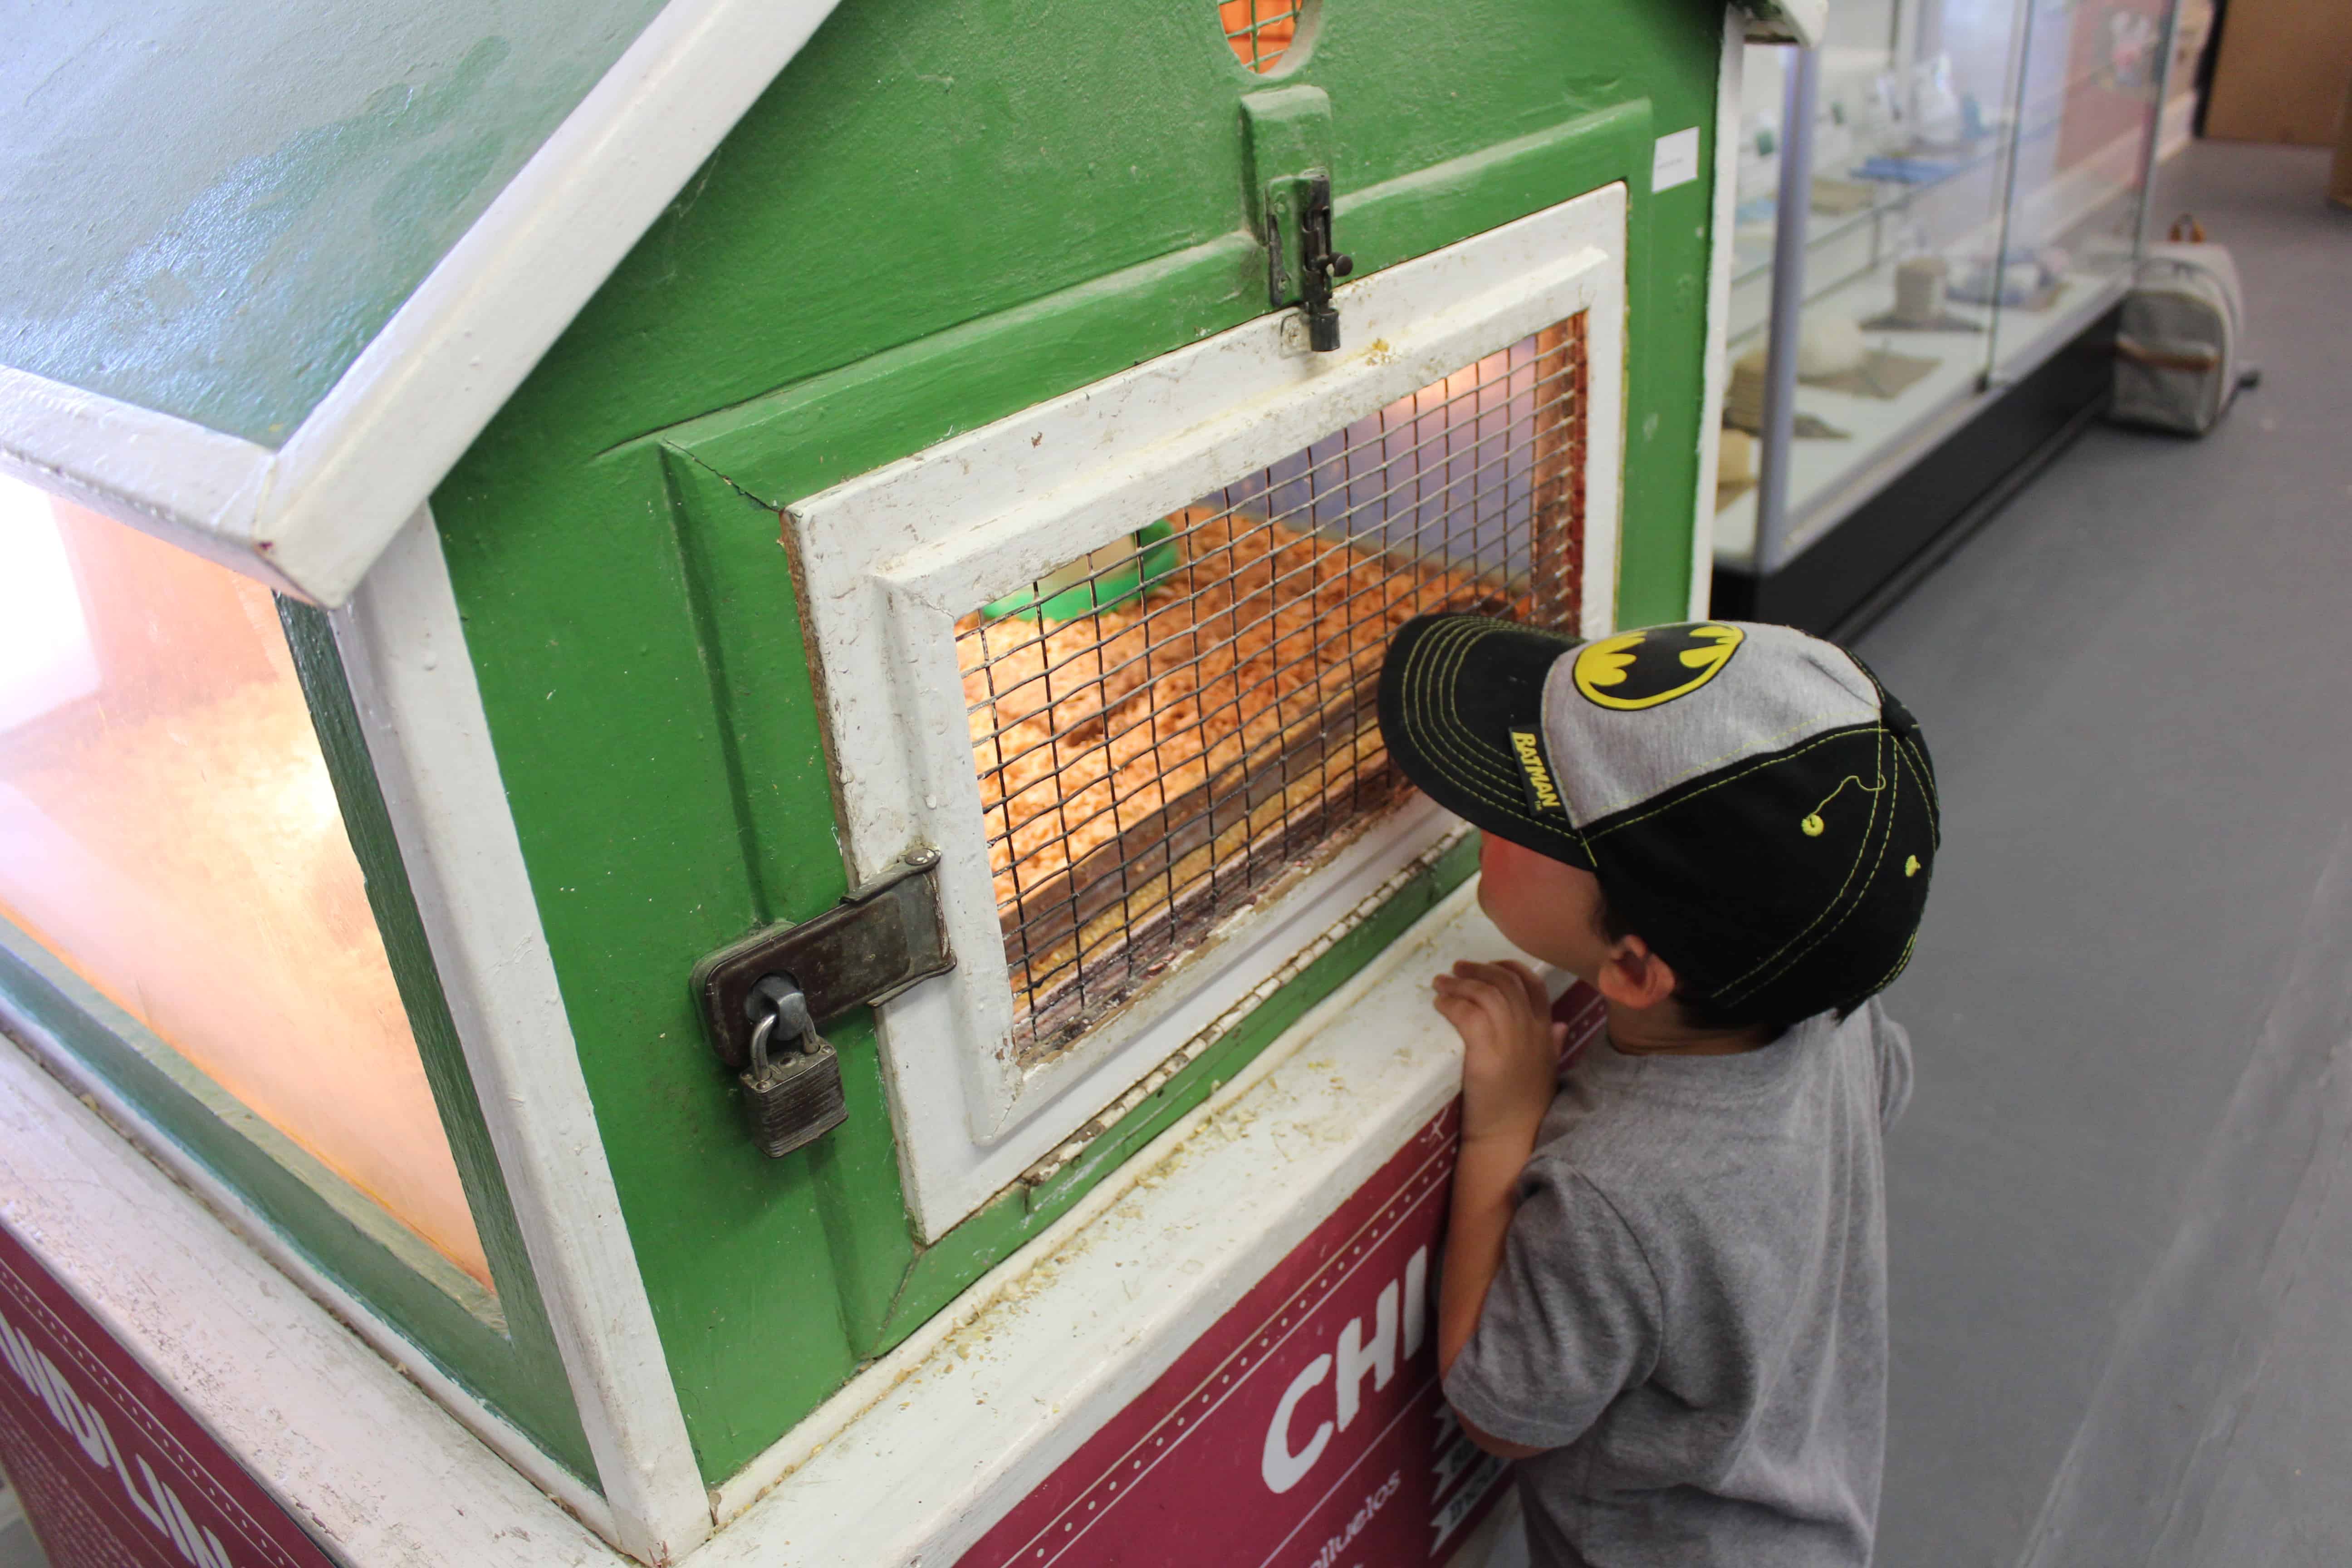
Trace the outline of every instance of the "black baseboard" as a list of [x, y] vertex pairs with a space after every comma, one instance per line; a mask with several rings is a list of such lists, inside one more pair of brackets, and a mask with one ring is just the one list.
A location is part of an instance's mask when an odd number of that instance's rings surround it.
[[1717, 566], [1713, 574], [1712, 613], [1729, 618], [1785, 624], [1843, 639], [1855, 637], [1891, 607], [2072, 442], [2105, 407], [2112, 384], [2116, 312], [2110, 312], [1986, 407], [1779, 571], [1760, 580], [1749, 571]]

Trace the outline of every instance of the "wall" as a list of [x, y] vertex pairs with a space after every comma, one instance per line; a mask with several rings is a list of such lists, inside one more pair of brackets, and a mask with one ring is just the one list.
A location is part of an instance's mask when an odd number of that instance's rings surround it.
[[[1263, 263], [1244, 227], [1237, 99], [1269, 83], [1238, 68], [1206, 1], [1111, 0], [1056, 8], [997, 0], [848, 0], [697, 176], [434, 498], [518, 826], [626, 1215], [704, 1475], [719, 1479], [1081, 1193], [1087, 1182], [1201, 1095], [1444, 889], [1439, 878], [1360, 933], [1122, 1124], [1052, 1191], [1010, 1194], [924, 1253], [908, 1237], [870, 1027], [838, 1026], [852, 1121], [808, 1152], [769, 1163], [753, 1152], [691, 1009], [686, 976], [698, 956], [771, 920], [812, 917], [843, 891], [827, 778], [774, 505], [1264, 311]], [[1711, 120], [1722, 10], [1662, 0], [1462, 0], [1442, 23], [1400, 0], [1332, 0], [1297, 79], [1327, 89], [1334, 104], [1340, 242], [1370, 268], [1623, 177], [1633, 190], [1635, 252], [1622, 613], [1629, 623], [1679, 616], [1688, 576], [1711, 192], [1704, 180], [1648, 198], [1650, 136]], [[695, 456], [716, 429], [761, 429], [760, 488], [747, 495]], [[1348, 195], [1435, 169], [1424, 192], [1350, 233]]]
[[2352, 7], [2307, 0], [2231, 0], [2221, 21], [2221, 37], [2203, 127], [2205, 135], [2218, 139], [2333, 146], [2336, 142], [2348, 86], [2352, 86]]

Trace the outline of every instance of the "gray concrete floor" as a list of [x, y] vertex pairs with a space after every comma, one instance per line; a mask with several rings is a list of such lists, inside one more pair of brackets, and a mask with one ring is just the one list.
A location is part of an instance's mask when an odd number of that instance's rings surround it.
[[[1859, 650], [1921, 718], [1940, 773], [1947, 835], [1918, 958], [1889, 999], [1915, 1037], [1918, 1091], [1888, 1143], [1895, 1365], [1879, 1561], [1891, 1564], [2351, 1562], [2352, 1310], [2352, 1176], [2331, 1185], [2343, 1141], [2317, 1109], [2346, 1035], [2352, 912], [2321, 885], [2352, 813], [2352, 217], [2324, 205], [2325, 153], [2200, 142], [2166, 171], [2160, 211], [2194, 210], [2239, 258], [2263, 383], [2203, 441], [2096, 428], [1861, 641]], [[2322, 997], [2280, 1011], [2300, 943]], [[2261, 1130], [2284, 1105], [2310, 1122], [2291, 1149]]]

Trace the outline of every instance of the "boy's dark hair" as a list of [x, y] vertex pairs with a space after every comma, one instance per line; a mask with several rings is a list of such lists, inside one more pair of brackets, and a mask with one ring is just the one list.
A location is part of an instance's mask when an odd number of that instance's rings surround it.
[[[1689, 995], [1685, 985], [1678, 979], [1677, 988], [1672, 998], [1685, 1026], [1696, 1030], [1753, 1033], [1767, 1044], [1778, 1039], [1801, 1020], [1781, 1018]], [[1621, 918], [1602, 892], [1599, 900], [1597, 920], [1601, 932], [1612, 942], [1639, 933]], [[1842, 1022], [1848, 1009], [1839, 1009], [1837, 1016]]]

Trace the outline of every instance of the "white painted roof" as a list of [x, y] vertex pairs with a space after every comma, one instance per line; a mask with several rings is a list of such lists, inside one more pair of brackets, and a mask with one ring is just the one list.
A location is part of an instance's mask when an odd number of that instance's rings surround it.
[[[310, 21], [347, 10], [335, 47], [364, 59], [320, 65], [320, 41], [276, 16], [250, 39], [222, 40], [238, 23], [202, 0], [181, 4], [14, 34], [0, 93], [0, 212], [30, 256], [62, 250], [76, 258], [35, 279], [19, 267], [1, 314], [0, 399], [0, 468], [314, 601], [338, 605], [629, 249], [830, 13], [835, 0], [672, 0], [640, 26], [652, 0], [596, 0], [499, 15], [504, 33], [539, 31], [537, 54], [481, 32], [471, 6], [311, 4]], [[146, 101], [184, 62], [163, 37], [194, 17], [216, 80], [163, 112]], [[74, 220], [26, 221], [26, 201], [64, 185], [82, 191], [91, 211]], [[147, 142], [186, 166], [123, 169], [133, 195], [110, 191], [97, 159], [139, 163]], [[129, 150], [108, 152], [9, 121], [50, 113], [86, 142], [103, 132]], [[383, 225], [432, 231], [416, 243], [386, 240]], [[237, 317], [257, 298], [278, 321]], [[450, 174], [448, 161], [471, 157], [483, 172]], [[174, 309], [194, 316], [177, 337], [168, 319]], [[337, 323], [339, 300], [358, 323]]]

